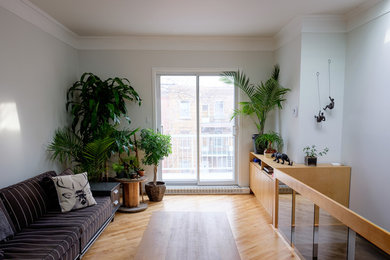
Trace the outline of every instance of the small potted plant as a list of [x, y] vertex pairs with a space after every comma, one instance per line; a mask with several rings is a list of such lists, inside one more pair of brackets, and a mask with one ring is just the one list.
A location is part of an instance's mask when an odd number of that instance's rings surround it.
[[157, 181], [157, 172], [158, 166], [160, 162], [163, 158], [168, 156], [171, 152], [172, 147], [171, 142], [171, 137], [168, 135], [164, 135], [160, 133], [156, 132], [151, 129], [141, 129], [141, 135], [140, 148], [145, 152], [142, 162], [145, 165], [154, 165], [154, 177], [153, 182], [148, 182], [145, 186], [145, 190], [148, 196], [150, 201], [161, 201], [164, 195], [166, 188], [165, 183], [161, 181]]
[[145, 175], [145, 172], [143, 168], [137, 168], [137, 170], [136, 170], [139, 176], [141, 176], [141, 177]]
[[316, 166], [317, 164], [317, 157], [320, 156], [326, 155], [329, 150], [327, 147], [322, 151], [320, 152], [318, 152], [315, 145], [310, 146], [312, 147], [308, 146], [302, 149], [305, 154], [305, 165], [310, 166]]
[[271, 158], [272, 154], [276, 152], [275, 146], [276, 144], [276, 147], [281, 148], [283, 145], [283, 141], [279, 134], [275, 132], [270, 132], [257, 137], [256, 141], [256, 145], [261, 146], [261, 145], [267, 148], [264, 151], [264, 156], [268, 158]]

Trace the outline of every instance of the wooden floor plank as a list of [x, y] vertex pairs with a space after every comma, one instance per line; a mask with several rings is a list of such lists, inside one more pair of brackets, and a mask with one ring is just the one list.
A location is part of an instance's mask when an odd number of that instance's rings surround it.
[[229, 221], [241, 259], [257, 260], [260, 259], [273, 259], [277, 260], [292, 259], [296, 259], [285, 243], [274, 231], [269, 222], [268, 216], [264, 208], [261, 206], [253, 195], [166, 195], [163, 201], [155, 203], [149, 202], [149, 206], [146, 211], [133, 214], [117, 213], [114, 222], [110, 224], [107, 228], [83, 258], [87, 260], [114, 259], [134, 259], [138, 247], [142, 238], [143, 234], [147, 227], [152, 213], [161, 211], [214, 212], [218, 211], [225, 212]]

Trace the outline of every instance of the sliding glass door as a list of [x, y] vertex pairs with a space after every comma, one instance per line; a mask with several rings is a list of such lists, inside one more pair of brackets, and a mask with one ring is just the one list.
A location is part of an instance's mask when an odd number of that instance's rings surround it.
[[171, 135], [172, 141], [172, 154], [162, 162], [160, 169], [160, 176], [165, 182], [195, 184], [225, 184], [236, 183], [235, 165], [235, 150], [236, 146], [235, 129], [235, 120], [229, 120], [236, 105], [235, 91], [234, 86], [224, 83], [218, 75], [196, 75], [157, 75], [157, 95], [158, 112], [157, 119], [158, 129], [165, 134]]

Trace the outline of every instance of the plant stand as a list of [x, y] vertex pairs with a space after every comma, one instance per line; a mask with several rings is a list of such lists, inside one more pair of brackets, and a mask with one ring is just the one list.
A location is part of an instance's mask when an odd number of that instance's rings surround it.
[[[148, 181], [146, 177], [140, 177], [142, 178], [134, 179], [129, 179], [125, 178], [115, 179], [117, 181], [121, 183], [122, 185], [123, 190], [122, 205], [118, 210], [119, 212], [130, 213], [134, 213], [142, 211], [146, 209], [147, 209], [148, 205], [144, 203], [144, 199], [142, 189], [142, 182]], [[140, 200], [139, 196], [141, 190], [141, 197], [142, 201], [140, 204]]]

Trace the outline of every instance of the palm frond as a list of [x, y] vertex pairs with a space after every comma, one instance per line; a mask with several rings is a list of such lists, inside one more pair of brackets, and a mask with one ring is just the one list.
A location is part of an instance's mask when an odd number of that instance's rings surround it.
[[77, 162], [82, 148], [82, 140], [75, 134], [69, 129], [56, 129], [53, 140], [49, 145], [47, 149], [51, 154], [51, 159], [53, 160], [58, 159], [61, 163], [70, 162]]

